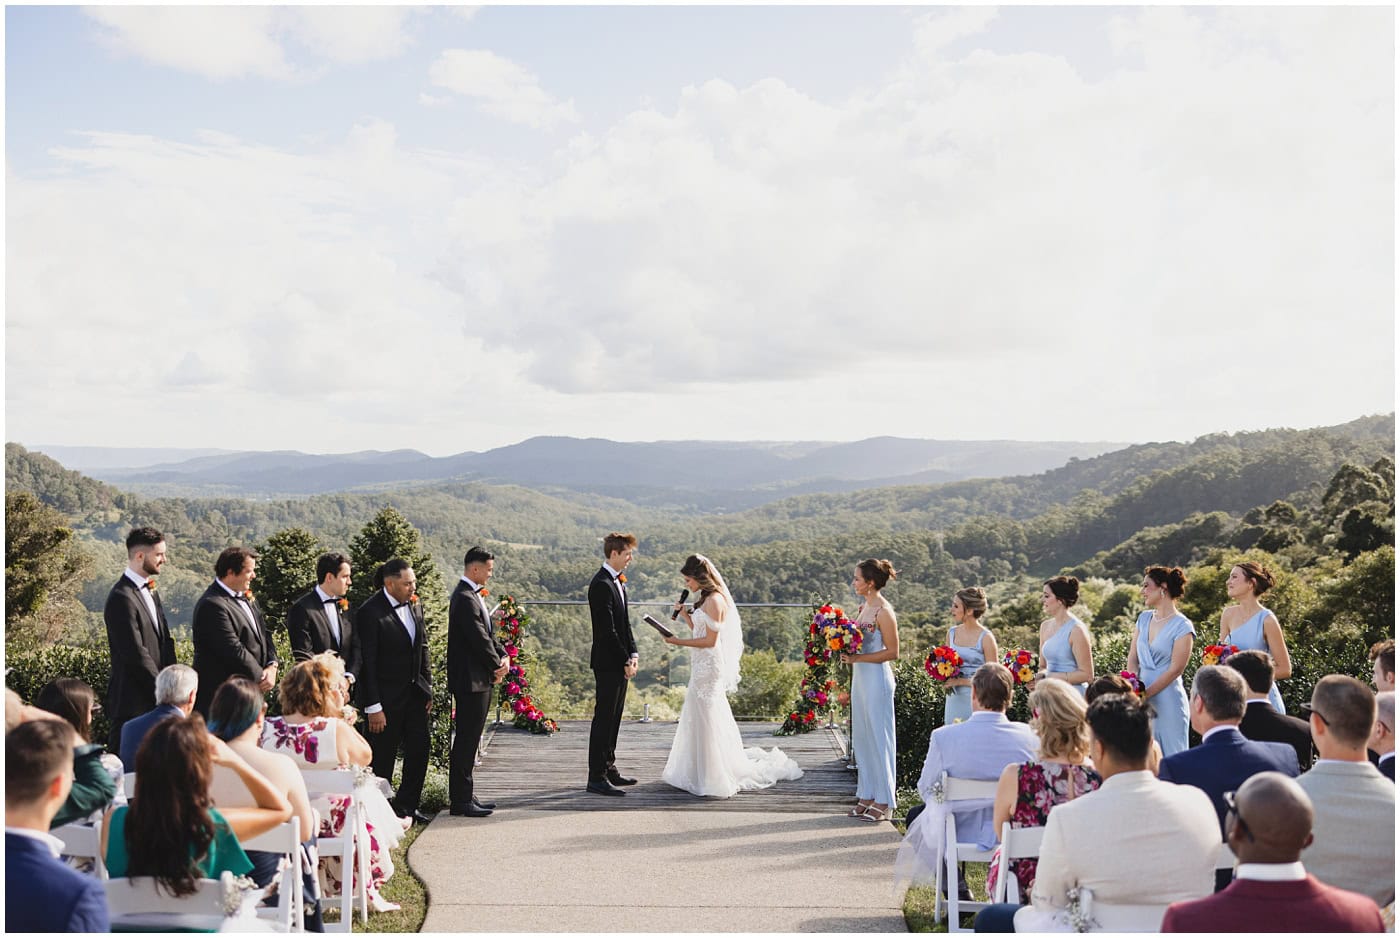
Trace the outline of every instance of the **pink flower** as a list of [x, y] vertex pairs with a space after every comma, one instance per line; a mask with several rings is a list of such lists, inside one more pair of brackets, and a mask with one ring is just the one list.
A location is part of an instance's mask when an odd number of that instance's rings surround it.
[[525, 711], [526, 705], [520, 700], [518, 699], [512, 702], [512, 708], [514, 713], [519, 714]]
[[514, 682], [510, 682], [506, 687], [507, 694], [514, 696], [520, 693], [520, 685]]

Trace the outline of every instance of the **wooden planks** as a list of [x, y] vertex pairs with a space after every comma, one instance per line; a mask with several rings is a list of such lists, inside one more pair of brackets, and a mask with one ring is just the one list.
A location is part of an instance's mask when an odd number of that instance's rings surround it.
[[779, 747], [805, 770], [802, 779], [781, 782], [769, 789], [741, 792], [729, 799], [702, 798], [668, 786], [660, 780], [677, 724], [673, 721], [644, 723], [629, 721], [622, 723], [617, 749], [617, 764], [622, 774], [639, 779], [637, 785], [628, 787], [626, 797], [608, 797], [585, 792], [589, 720], [561, 721], [559, 732], [551, 736], [534, 735], [506, 724], [488, 732], [488, 742], [482, 765], [475, 768], [476, 792], [479, 799], [497, 802], [501, 808], [568, 810], [708, 809], [728, 811], [840, 813], [854, 798], [855, 773], [847, 769], [841, 742], [833, 731], [823, 729], [799, 736], [773, 736], [777, 723], [739, 723], [745, 746]]

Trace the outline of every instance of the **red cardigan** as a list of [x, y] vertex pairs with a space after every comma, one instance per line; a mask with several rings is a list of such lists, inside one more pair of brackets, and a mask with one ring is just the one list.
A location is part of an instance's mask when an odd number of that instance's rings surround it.
[[1165, 933], [1252, 932], [1385, 932], [1379, 909], [1369, 897], [1324, 884], [1310, 874], [1304, 880], [1283, 882], [1237, 879], [1221, 892], [1201, 899], [1173, 903], [1167, 910], [1160, 929]]

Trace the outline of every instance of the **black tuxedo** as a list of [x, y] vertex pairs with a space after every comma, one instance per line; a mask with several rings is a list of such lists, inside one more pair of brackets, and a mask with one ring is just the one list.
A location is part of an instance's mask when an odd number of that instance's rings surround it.
[[355, 625], [362, 670], [357, 683], [360, 703], [366, 708], [380, 704], [387, 724], [382, 732], [366, 734], [373, 752], [373, 772], [382, 778], [391, 780], [396, 757], [402, 745], [404, 767], [394, 801], [398, 814], [407, 815], [417, 811], [426, 774], [430, 747], [428, 703], [433, 700], [425, 621], [418, 603], [409, 607], [415, 626], [412, 640], [382, 588], [355, 610]]
[[504, 647], [496, 640], [483, 601], [477, 599], [474, 584], [462, 578], [450, 598], [447, 658], [448, 687], [456, 703], [456, 733], [450, 755], [449, 774], [449, 801], [452, 806], [465, 806], [472, 800], [474, 792], [473, 768], [478, 746], [490, 708], [494, 673], [507, 656]]
[[1310, 725], [1302, 719], [1278, 712], [1266, 701], [1259, 703], [1247, 703], [1245, 714], [1239, 725], [1240, 732], [1248, 739], [1264, 742], [1280, 742], [1289, 744], [1296, 750], [1301, 771], [1308, 771], [1314, 760]]
[[168, 627], [158, 592], [152, 592], [157, 614], [154, 622], [138, 586], [124, 573], [110, 591], [104, 607], [104, 621], [108, 638], [111, 667], [106, 706], [111, 726], [108, 749], [118, 749], [122, 724], [127, 720], [153, 709], [155, 705], [155, 680], [160, 670], [176, 662], [173, 640]]
[[1378, 759], [1377, 768], [1381, 773], [1385, 777], [1393, 782], [1395, 781], [1395, 758], [1392, 754], [1387, 757], [1382, 759]]
[[[195, 708], [207, 720], [210, 703], [219, 686], [230, 677], [241, 676], [259, 683], [265, 668], [278, 662], [274, 645], [261, 610], [256, 602], [232, 597], [220, 582], [215, 581], [206, 590], [194, 607], [192, 621], [194, 652], [193, 666], [199, 676]], [[251, 611], [253, 623], [243, 610]]]
[[588, 600], [592, 624], [593, 641], [590, 656], [590, 666], [595, 672], [596, 686], [595, 709], [590, 731], [589, 750], [589, 782], [601, 781], [615, 772], [615, 752], [628, 683], [623, 669], [637, 649], [628, 618], [628, 606], [625, 591], [604, 566], [589, 583]]
[[330, 605], [322, 601], [316, 590], [312, 589], [293, 604], [288, 611], [286, 620], [294, 660], [299, 662], [326, 651], [334, 652], [343, 660], [347, 673], [352, 674], [357, 682], [361, 679], [362, 661], [361, 651], [354, 627], [353, 617], [349, 610], [334, 610], [339, 622], [339, 638], [330, 624]]

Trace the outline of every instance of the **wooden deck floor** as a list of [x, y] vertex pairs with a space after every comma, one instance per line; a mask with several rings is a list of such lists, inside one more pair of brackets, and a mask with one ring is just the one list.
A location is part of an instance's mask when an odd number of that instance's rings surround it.
[[854, 798], [855, 773], [847, 768], [841, 741], [833, 731], [823, 729], [797, 736], [773, 736], [776, 723], [739, 723], [746, 746], [779, 747], [802, 766], [804, 777], [761, 790], [741, 792], [729, 799], [704, 798], [673, 788], [660, 780], [677, 724], [673, 722], [623, 722], [617, 748], [618, 770], [640, 781], [628, 788], [626, 797], [607, 797], [586, 792], [589, 721], [561, 721], [559, 733], [543, 737], [506, 725], [491, 731], [482, 764], [475, 771], [477, 797], [497, 802], [501, 807], [568, 810], [631, 810], [661, 808], [710, 809], [726, 811], [839, 813]]

